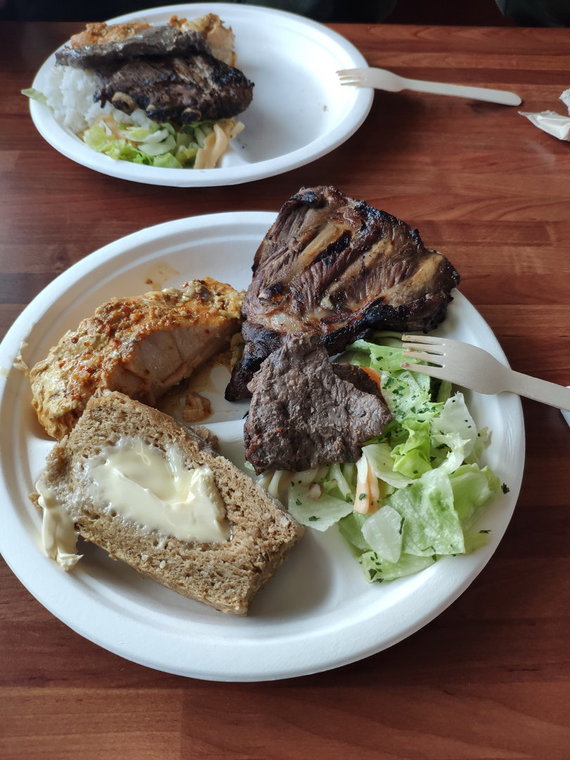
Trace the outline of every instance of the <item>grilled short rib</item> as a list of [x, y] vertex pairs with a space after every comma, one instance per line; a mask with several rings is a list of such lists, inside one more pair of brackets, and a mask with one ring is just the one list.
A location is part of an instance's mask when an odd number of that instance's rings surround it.
[[108, 102], [125, 113], [131, 113], [138, 108], [143, 109], [151, 120], [181, 125], [202, 120], [230, 118], [244, 111], [252, 101], [253, 85], [240, 70], [214, 57], [204, 37], [195, 30], [181, 30], [171, 25], [165, 25], [142, 30], [123, 40], [79, 46], [69, 46], [56, 53], [56, 63], [95, 71], [99, 76], [100, 86], [94, 97], [103, 105]]
[[337, 462], [355, 461], [361, 455], [361, 444], [370, 438], [380, 434], [391, 419], [391, 415], [383, 400], [376, 384], [358, 367], [333, 363], [317, 337], [310, 335], [287, 335], [281, 346], [266, 359], [248, 386], [253, 393], [244, 428], [244, 439], [247, 459], [258, 473], [273, 469], [299, 471]]
[[247, 291], [242, 308], [244, 320], [242, 331], [245, 344], [242, 358], [235, 366], [225, 395], [230, 401], [249, 396], [247, 385], [263, 360], [279, 347], [284, 337], [291, 333], [305, 333], [318, 336], [331, 355], [340, 351], [370, 328], [429, 331], [444, 319], [451, 291], [459, 282], [459, 274], [442, 254], [425, 248], [418, 232], [402, 221], [361, 201], [350, 198], [334, 187], [302, 188], [285, 203], [255, 254], [252, 281]]

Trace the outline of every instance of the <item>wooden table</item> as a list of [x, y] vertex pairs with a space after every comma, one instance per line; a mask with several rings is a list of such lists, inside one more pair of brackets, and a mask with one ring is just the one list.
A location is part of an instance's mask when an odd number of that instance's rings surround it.
[[[568, 662], [570, 577], [569, 430], [559, 411], [526, 400], [527, 458], [523, 488], [512, 524], [492, 561], [459, 600], [424, 629], [387, 651], [336, 671], [273, 683], [219, 684], [166, 675], [125, 661], [79, 637], [45, 610], [2, 563], [0, 595], [0, 757], [4, 760], [60, 760], [71, 757], [170, 760], [182, 758], [235, 758], [241, 760], [312, 758], [411, 760], [536, 758], [558, 760], [570, 757]], [[0, 183], [2, 198], [0, 229], [0, 328], [3, 334], [25, 305], [56, 275], [98, 247], [145, 226], [189, 215], [227, 210], [274, 210], [300, 186], [330, 183], [419, 227], [426, 243], [446, 253], [463, 275], [461, 289], [490, 323], [515, 368], [560, 383], [570, 384], [570, 145], [541, 132], [511, 108], [424, 95], [378, 93], [367, 123], [344, 146], [313, 164], [281, 176], [238, 187], [182, 190], [132, 184], [94, 173], [58, 155], [35, 131], [19, 89], [28, 86], [41, 61], [77, 28], [75, 24], [4, 24], [0, 30]], [[370, 62], [413, 77], [514, 89], [523, 97], [525, 110], [563, 109], [557, 98], [570, 84], [570, 31], [549, 29], [340, 25], [336, 28], [359, 47]]]

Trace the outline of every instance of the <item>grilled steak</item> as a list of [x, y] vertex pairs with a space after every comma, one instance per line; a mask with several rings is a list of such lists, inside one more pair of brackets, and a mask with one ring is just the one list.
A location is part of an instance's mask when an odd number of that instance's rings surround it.
[[209, 119], [229, 118], [245, 110], [251, 101], [252, 85], [242, 72], [207, 54], [197, 54], [191, 57], [172, 57], [149, 59], [136, 59], [126, 62], [115, 72], [105, 80], [96, 97], [104, 105], [108, 100], [119, 110], [130, 113], [137, 108], [143, 109], [149, 118], [156, 121], [183, 124]]
[[[281, 347], [265, 360], [249, 385], [253, 394], [244, 430], [246, 457], [258, 473], [271, 469], [300, 471], [335, 462], [355, 461], [361, 454], [360, 445], [373, 436], [380, 434], [392, 417], [372, 380], [372, 393], [364, 392], [339, 376], [325, 349], [315, 336], [291, 335], [285, 338]], [[366, 384], [368, 379], [364, 372], [355, 367], [345, 374]]]
[[245, 297], [242, 311], [245, 319], [242, 330], [245, 346], [242, 358], [236, 365], [226, 392], [227, 399], [233, 400], [248, 396], [247, 384], [264, 359], [279, 346], [286, 334], [305, 333], [318, 336], [331, 354], [339, 351], [370, 328], [401, 330], [431, 330], [444, 319], [452, 288], [459, 283], [459, 275], [449, 261], [440, 253], [426, 249], [418, 233], [402, 221], [361, 201], [347, 197], [334, 187], [303, 188], [285, 203], [256, 253], [253, 265], [253, 277]]
[[97, 71], [101, 84], [94, 98], [103, 105], [108, 102], [125, 113], [131, 113], [138, 108], [143, 109], [151, 120], [179, 125], [204, 120], [229, 118], [243, 112], [252, 101], [253, 85], [241, 71], [213, 56], [204, 37], [194, 30], [182, 31], [170, 25], [143, 30], [122, 40], [65, 48], [56, 55], [57, 63]]

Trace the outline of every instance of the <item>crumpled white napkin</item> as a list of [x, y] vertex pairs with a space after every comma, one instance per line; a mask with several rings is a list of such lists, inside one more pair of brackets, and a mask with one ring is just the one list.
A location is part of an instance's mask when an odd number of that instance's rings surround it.
[[545, 111], [537, 113], [518, 112], [527, 118], [536, 126], [546, 132], [561, 140], [570, 141], [570, 89], [566, 89], [560, 96], [560, 100], [565, 104], [568, 109], [568, 116], [561, 115], [553, 111]]

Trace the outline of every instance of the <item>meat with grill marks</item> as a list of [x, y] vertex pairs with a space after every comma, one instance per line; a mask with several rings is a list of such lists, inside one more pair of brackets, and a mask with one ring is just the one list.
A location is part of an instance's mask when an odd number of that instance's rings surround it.
[[370, 329], [430, 331], [444, 319], [452, 290], [459, 282], [459, 273], [441, 253], [425, 248], [418, 232], [402, 221], [361, 201], [349, 198], [333, 186], [302, 188], [285, 203], [255, 254], [252, 279], [242, 306], [244, 349], [241, 360], [235, 365], [225, 396], [231, 400], [248, 397], [247, 385], [263, 360], [280, 346], [286, 335], [304, 333], [317, 336], [330, 354], [337, 353]]
[[149, 118], [155, 121], [182, 125], [204, 120], [214, 120], [233, 117], [245, 110], [251, 101], [252, 85], [238, 69], [228, 66], [205, 52], [191, 56], [165, 57], [150, 59], [136, 59], [126, 62], [105, 80], [96, 97], [103, 105], [108, 102], [125, 113], [130, 113], [137, 108], [143, 109]]
[[134, 29], [135, 33], [123, 39], [112, 39], [107, 42], [67, 46], [56, 54], [57, 64], [92, 70], [98, 74], [101, 83], [94, 99], [104, 105], [109, 102], [118, 109], [129, 114], [140, 107], [151, 120], [181, 125], [203, 120], [215, 120], [232, 117], [244, 111], [252, 100], [253, 84], [240, 70], [215, 57], [204, 36], [198, 31], [191, 29], [182, 30], [170, 24], [162, 26]]

